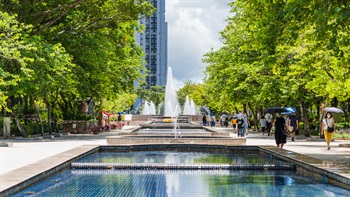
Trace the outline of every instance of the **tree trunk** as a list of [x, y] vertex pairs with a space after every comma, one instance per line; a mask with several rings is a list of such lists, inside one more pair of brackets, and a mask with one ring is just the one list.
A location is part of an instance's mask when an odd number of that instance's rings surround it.
[[324, 108], [326, 108], [328, 104], [328, 99], [327, 97], [326, 101], [321, 104], [319, 110], [319, 125], [320, 131], [319, 129], [320, 138], [323, 139], [324, 139], [324, 135], [321, 134], [322, 124], [323, 116], [324, 116], [323, 112]]
[[24, 97], [25, 103], [25, 125], [27, 125], [29, 121], [28, 120], [29, 116], [28, 118], [28, 96], [26, 96]]
[[237, 114], [239, 114], [239, 111], [237, 107], [235, 106], [236, 115]]
[[309, 107], [303, 102], [298, 100], [299, 105], [300, 107], [301, 117], [304, 123], [304, 128], [303, 128], [305, 133], [305, 137], [310, 137], [309, 128], [308, 113], [307, 108]]
[[257, 115], [257, 111], [255, 110], [254, 109], [251, 104], [252, 103], [248, 102], [248, 105], [253, 114], [254, 122], [254, 128], [258, 131], [259, 130], [258, 123]]
[[334, 97], [331, 103], [332, 108], [333, 107], [337, 107], [338, 105], [338, 100], [336, 96], [335, 99]]
[[22, 136], [26, 138], [27, 137], [28, 137], [26, 130], [24, 129], [22, 125], [21, 125], [16, 113], [15, 112], [11, 112], [13, 113], [11, 114], [14, 120], [16, 125], [20, 132]]
[[42, 119], [37, 106], [35, 103], [33, 103], [35, 110], [38, 115], [41, 127], [41, 134], [43, 137], [44, 133], [44, 128]]
[[6, 100], [8, 109], [11, 109], [12, 111], [11, 115], [13, 118], [18, 129], [23, 137], [28, 137], [26, 130], [24, 129], [20, 122], [18, 118], [18, 116], [16, 112], [14, 112], [12, 108], [15, 102], [14, 101], [13, 96], [12, 96]]
[[345, 121], [348, 122], [349, 115], [347, 110], [349, 103], [347, 102], [342, 102], [342, 110], [344, 111]]
[[44, 98], [45, 103], [46, 103], [48, 114], [48, 120], [47, 118], [48, 124], [48, 128], [49, 134], [52, 134], [52, 127], [51, 122], [52, 124], [51, 118], [52, 120], [51, 115], [51, 107], [50, 102], [46, 99], [48, 98]]

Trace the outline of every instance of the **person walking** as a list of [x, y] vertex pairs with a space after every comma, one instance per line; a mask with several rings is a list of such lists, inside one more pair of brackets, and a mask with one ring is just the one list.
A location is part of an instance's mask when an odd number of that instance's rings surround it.
[[245, 133], [244, 132], [244, 122], [243, 117], [240, 117], [237, 121], [237, 128], [238, 128], [237, 130], [238, 138], [239, 136], [244, 137]]
[[214, 115], [212, 113], [209, 118], [211, 127], [215, 127], [215, 124], [216, 120]]
[[327, 112], [325, 117], [322, 122], [321, 136], [322, 135], [324, 135], [327, 145], [327, 150], [330, 150], [330, 142], [333, 136], [333, 134], [335, 131], [335, 125], [333, 117], [331, 112]]
[[243, 118], [244, 124], [243, 129], [244, 131], [242, 132], [246, 135], [248, 135], [248, 128], [250, 125], [248, 118], [246, 113], [243, 113]]
[[266, 125], [265, 117], [262, 115], [260, 119], [260, 124], [262, 129], [262, 133], [264, 136]]
[[[295, 114], [295, 112], [292, 112], [292, 113], [289, 118], [288, 121], [288, 128], [287, 126], [289, 133], [290, 131], [291, 141], [295, 141], [295, 136], [296, 132], [299, 128], [299, 125], [298, 118]], [[291, 128], [292, 127], [294, 128]]]
[[229, 117], [227, 116], [225, 117], [224, 118], [224, 125], [227, 129], [229, 122]]
[[237, 129], [237, 116], [235, 112], [234, 115], [232, 117], [232, 123], [233, 129], [233, 133], [236, 133]]
[[205, 113], [203, 113], [202, 122], [204, 127], [205, 126], [207, 125], [207, 118]]
[[269, 113], [266, 113], [265, 116], [266, 125], [266, 129], [268, 134], [269, 137], [270, 135], [270, 134], [272, 126], [272, 120], [273, 116]]
[[224, 125], [224, 115], [221, 115], [219, 119], [219, 121], [222, 128]]
[[286, 130], [285, 119], [282, 117], [280, 112], [276, 112], [276, 118], [273, 123], [274, 128], [275, 126], [275, 131], [274, 136], [275, 134], [275, 139], [277, 147], [282, 148], [286, 142]]
[[[285, 112], [281, 114], [283, 114], [283, 117], [285, 121], [285, 132], [287, 138], [288, 134], [292, 134], [289, 132], [289, 117], [288, 113]], [[292, 141], [294, 141], [293, 139]]]
[[122, 130], [122, 118], [121, 113], [118, 113], [118, 120], [117, 118], [118, 122], [118, 129], [121, 130]]

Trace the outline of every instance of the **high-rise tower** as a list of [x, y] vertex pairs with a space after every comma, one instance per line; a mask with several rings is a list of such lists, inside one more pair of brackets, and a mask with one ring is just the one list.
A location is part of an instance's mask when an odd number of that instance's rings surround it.
[[149, 70], [149, 76], [146, 77], [147, 87], [158, 85], [158, 86], [162, 86], [166, 85], [167, 67], [167, 22], [165, 22], [165, 0], [148, 0], [158, 10], [148, 18], [144, 18], [139, 21], [145, 26], [144, 32], [136, 34], [136, 40], [140, 45], [143, 49], [145, 53], [145, 58], [146, 62], [144, 66]]

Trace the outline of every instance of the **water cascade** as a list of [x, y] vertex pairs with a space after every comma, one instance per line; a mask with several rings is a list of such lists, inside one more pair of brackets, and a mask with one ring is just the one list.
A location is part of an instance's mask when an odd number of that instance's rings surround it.
[[147, 100], [145, 100], [144, 105], [144, 107], [142, 111], [142, 115], [156, 115], [156, 112], [154, 103], [151, 101], [149, 104]]
[[142, 112], [142, 115], [149, 115], [149, 106], [147, 100], [145, 100], [144, 105]]
[[165, 104], [164, 115], [167, 116], [173, 116], [176, 109], [176, 106], [179, 106], [179, 102], [178, 101], [176, 92], [175, 85], [173, 81], [172, 71], [171, 67], [168, 67], [167, 78], [167, 80], [165, 92]]
[[186, 96], [186, 100], [185, 101], [183, 115], [189, 115], [190, 113], [190, 103], [189, 98], [190, 97]]
[[196, 105], [195, 104], [193, 100], [190, 100], [190, 107], [191, 111], [190, 109], [191, 114], [189, 115], [196, 115], [197, 113]]
[[156, 111], [154, 103], [151, 101], [149, 107], [149, 114], [152, 115], [156, 115]]
[[194, 102], [191, 98], [191, 101], [187, 95], [186, 98], [184, 106], [184, 110], [183, 115], [196, 115], [196, 107]]
[[174, 127], [173, 131], [174, 133], [175, 138], [182, 137], [181, 131], [178, 123], [178, 118], [181, 112], [181, 109], [179, 105], [177, 105], [174, 110], [174, 112], [172, 116], [172, 120]]

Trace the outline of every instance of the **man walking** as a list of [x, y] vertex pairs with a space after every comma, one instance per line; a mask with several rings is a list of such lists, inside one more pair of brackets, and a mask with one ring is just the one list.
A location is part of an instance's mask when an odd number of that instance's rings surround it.
[[272, 120], [273, 116], [269, 113], [266, 113], [265, 116], [266, 125], [266, 129], [268, 134], [269, 137], [270, 135], [270, 134], [272, 126]]
[[293, 129], [293, 130], [288, 131], [290, 132], [291, 139], [292, 137], [292, 139], [290, 140], [295, 141], [294, 138], [295, 138], [295, 134], [298, 129], [299, 124], [298, 123], [298, 118], [295, 114], [295, 112], [294, 112], [290, 115], [288, 125], [294, 128]]

